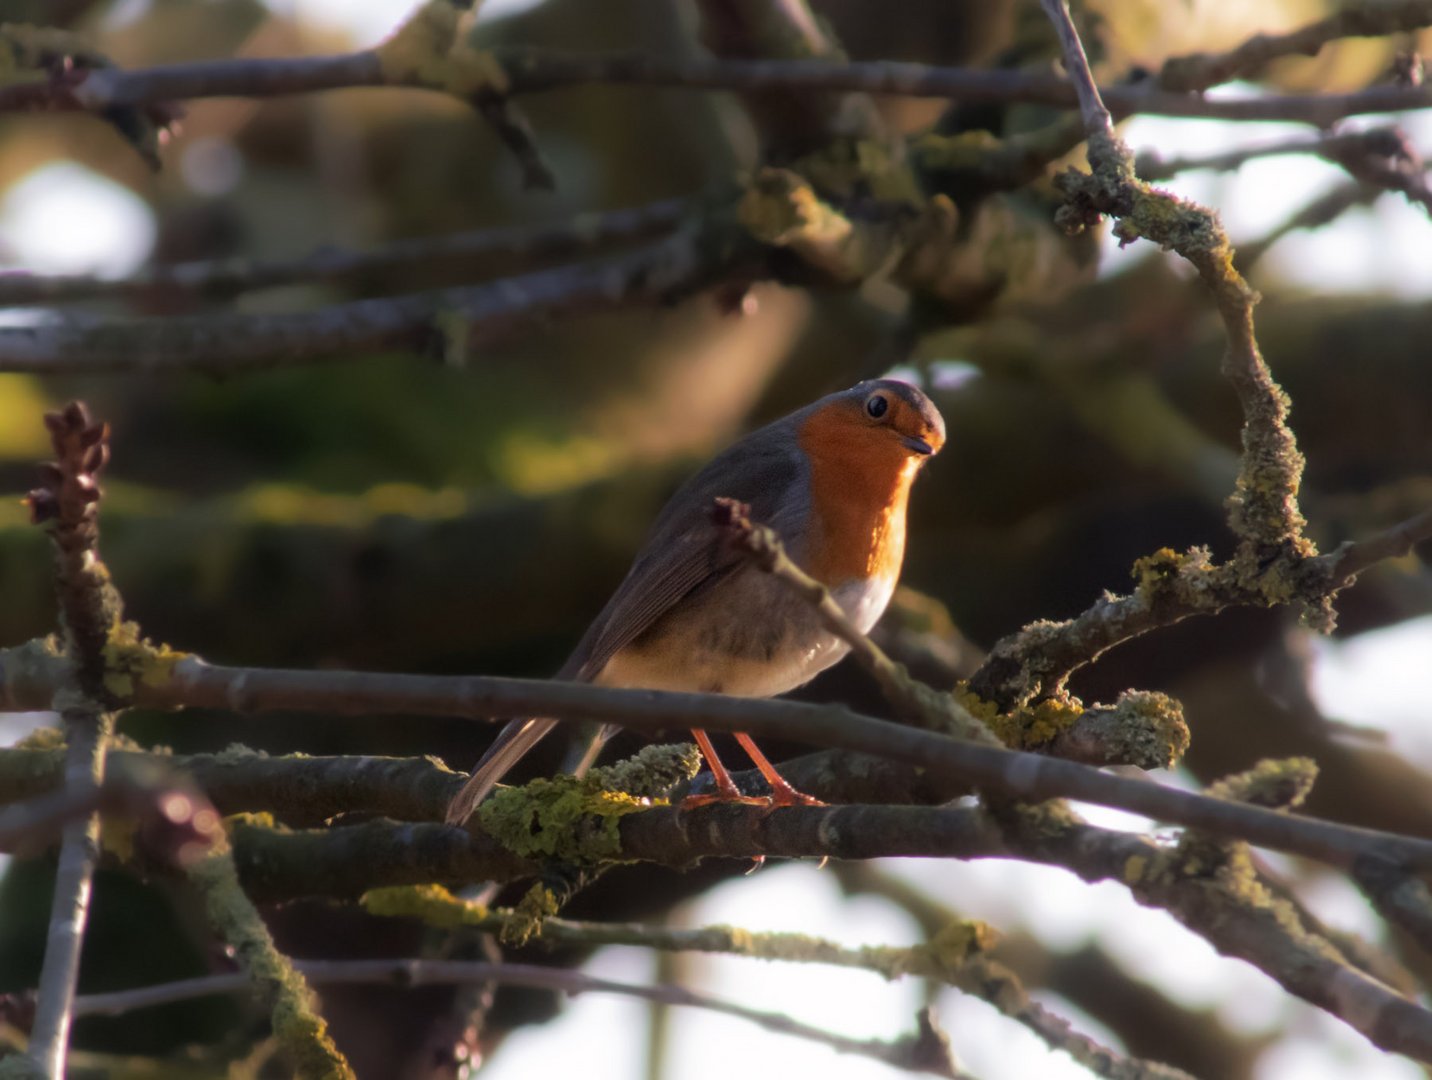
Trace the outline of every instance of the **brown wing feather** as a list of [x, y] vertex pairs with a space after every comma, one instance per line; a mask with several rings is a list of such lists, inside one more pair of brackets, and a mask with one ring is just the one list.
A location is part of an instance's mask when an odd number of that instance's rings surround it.
[[[808, 505], [807, 498], [791, 498], [792, 491], [799, 492], [802, 463], [794, 451], [794, 440], [772, 439], [770, 429], [763, 429], [719, 456], [686, 484], [668, 503], [628, 574], [591, 626], [559, 674], [560, 678], [593, 679], [610, 659], [693, 591], [706, 589], [741, 566], [740, 557], [726, 549], [709, 517], [715, 498], [724, 496], [750, 503], [754, 519], [769, 524], [788, 538], [804, 520]], [[768, 436], [752, 446], [756, 434]]]

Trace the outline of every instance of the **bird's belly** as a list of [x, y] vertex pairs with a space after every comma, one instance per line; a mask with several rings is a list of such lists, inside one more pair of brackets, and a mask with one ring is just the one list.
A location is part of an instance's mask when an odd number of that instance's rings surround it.
[[[749, 578], [735, 596], [723, 595], [674, 613], [647, 634], [613, 656], [594, 680], [599, 685], [682, 691], [715, 692], [748, 697], [773, 697], [802, 685], [843, 658], [849, 646], [822, 627], [814, 609], [780, 582], [763, 575]], [[894, 579], [875, 579], [868, 582], [851, 582], [831, 590], [836, 600], [859, 629], [866, 632], [876, 623], [893, 593]]]

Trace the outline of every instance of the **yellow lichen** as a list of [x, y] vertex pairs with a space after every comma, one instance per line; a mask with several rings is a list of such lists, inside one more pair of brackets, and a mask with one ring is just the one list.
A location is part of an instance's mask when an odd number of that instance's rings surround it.
[[966, 962], [973, 956], [988, 952], [997, 944], [999, 936], [996, 930], [982, 921], [957, 919], [950, 922], [929, 941], [927, 948], [929, 955], [938, 962], [941, 970], [951, 972]]
[[448, 92], [468, 100], [488, 93], [498, 95], [506, 93], [510, 85], [505, 71], [490, 52], [477, 47], [469, 31], [475, 21], [478, 3], [465, 12], [449, 0], [429, 0], [410, 15], [400, 28], [374, 49], [385, 80], [392, 84], [415, 84]]
[[141, 636], [137, 623], [115, 619], [103, 648], [104, 670], [104, 684], [106, 691], [122, 702], [130, 700], [138, 686], [155, 687], [163, 686], [172, 678], [175, 664], [191, 655], [162, 643], [156, 644]]
[[1047, 744], [1072, 725], [1086, 710], [1075, 696], [1062, 692], [1044, 699], [1032, 706], [1021, 706], [1009, 712], [1001, 712], [997, 705], [982, 698], [973, 691], [965, 681], [960, 681], [951, 693], [957, 703], [987, 726], [1006, 746], [1016, 749], [1036, 749]]
[[364, 893], [359, 901], [362, 907], [371, 914], [389, 917], [408, 917], [420, 919], [428, 925], [442, 929], [452, 929], [460, 926], [483, 924], [493, 915], [485, 905], [461, 899], [439, 884], [376, 887]]
[[661, 744], [646, 746], [629, 758], [591, 770], [587, 776], [596, 786], [621, 792], [632, 796], [650, 798], [655, 806], [663, 802], [662, 797], [679, 783], [693, 779], [702, 767], [702, 757], [694, 743], [679, 744]]
[[842, 200], [862, 195], [886, 203], [902, 203], [917, 209], [924, 199], [913, 171], [899, 150], [880, 140], [845, 138], [826, 143], [818, 150], [795, 161], [791, 167], [823, 195]]
[[210, 923], [235, 952], [257, 987], [270, 998], [272, 1031], [292, 1063], [292, 1074], [305, 1080], [352, 1080], [353, 1072], [327, 1032], [325, 1021], [314, 1010], [312, 995], [302, 975], [295, 970], [288, 958], [277, 949], [264, 923], [242, 889], [228, 842], [222, 839], [209, 854], [185, 867], [190, 880], [203, 898]]
[[1211, 796], [1274, 809], [1292, 809], [1302, 804], [1312, 789], [1318, 774], [1317, 762], [1307, 757], [1294, 757], [1285, 759], [1265, 759], [1258, 762], [1253, 768], [1217, 781], [1207, 787], [1207, 794]]
[[504, 922], [499, 934], [500, 941], [518, 947], [527, 944], [533, 937], [540, 937], [543, 921], [557, 914], [560, 906], [554, 891], [538, 882], [532, 886], [513, 910], [511, 918]]
[[1043, 700], [1034, 706], [1019, 709], [1014, 716], [1021, 732], [1020, 745], [1027, 750], [1049, 743], [1058, 735], [1069, 728], [1085, 711], [1081, 703], [1071, 695], [1061, 693]]
[[35, 729], [23, 737], [14, 744], [16, 749], [31, 750], [55, 750], [62, 749], [66, 746], [65, 733], [61, 726], [43, 726]]
[[619, 823], [622, 817], [651, 807], [651, 800], [599, 787], [590, 777], [580, 778], [565, 775], [533, 781], [523, 787], [498, 789], [477, 811], [484, 830], [513, 852], [528, 858], [551, 859], [581, 865], [613, 860], [621, 854]]
[[1116, 729], [1112, 740], [1122, 747], [1121, 758], [1145, 768], [1170, 768], [1183, 758], [1191, 742], [1191, 735], [1178, 700], [1160, 692], [1128, 690], [1121, 694], [1110, 711]]

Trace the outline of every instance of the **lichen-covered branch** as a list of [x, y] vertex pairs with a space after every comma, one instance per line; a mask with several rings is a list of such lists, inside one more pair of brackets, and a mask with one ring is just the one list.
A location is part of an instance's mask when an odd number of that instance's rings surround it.
[[747, 733], [758, 739], [779, 738], [854, 751], [919, 766], [930, 774], [1024, 800], [1068, 798], [1126, 809], [1159, 820], [1301, 854], [1341, 867], [1362, 853], [1380, 854], [1394, 861], [1432, 868], [1432, 842], [1273, 812], [1111, 774], [1073, 762], [977, 744], [858, 715], [845, 708], [779, 700], [746, 700], [717, 695], [614, 689], [583, 684], [487, 677], [455, 677], [217, 667], [188, 657], [162, 663], [163, 677], [135, 679], [133, 704], [163, 708], [203, 706], [245, 714], [268, 711], [312, 711], [336, 716], [377, 714], [463, 716], [479, 719], [516, 715], [540, 715], [617, 724], [636, 730], [659, 731], [677, 726]]
[[289, 1058], [296, 1077], [306, 1080], [352, 1080], [353, 1072], [328, 1035], [325, 1022], [314, 1009], [311, 994], [301, 973], [295, 971], [292, 962], [276, 948], [265, 924], [240, 885], [234, 857], [227, 841], [222, 839], [211, 852], [187, 867], [188, 877], [203, 898], [210, 923], [222, 939], [231, 946], [246, 972], [238, 978], [255, 986], [270, 1004], [273, 1032]]
[[[1116, 231], [1126, 243], [1143, 236], [1180, 253], [1195, 266], [1213, 294], [1229, 342], [1223, 369], [1236, 391], [1244, 414], [1243, 450], [1235, 489], [1229, 499], [1229, 522], [1241, 541], [1236, 557], [1226, 564], [1214, 564], [1206, 550], [1196, 549], [1181, 555], [1165, 549], [1136, 563], [1134, 571], [1138, 586], [1130, 597], [1106, 595], [1074, 620], [1035, 623], [997, 643], [970, 685], [977, 695], [1001, 708], [1060, 693], [1068, 675], [1116, 644], [1196, 614], [1213, 614], [1230, 606], [1296, 603], [1320, 626], [1332, 624], [1331, 598], [1353, 575], [1333, 580], [1303, 531], [1305, 523], [1297, 502], [1304, 461], [1286, 421], [1289, 401], [1272, 377], [1258, 347], [1253, 328], [1254, 293], [1234, 267], [1232, 249], [1213, 212], [1150, 188], [1136, 177], [1128, 148], [1115, 136], [1065, 6], [1058, 0], [1043, 0], [1066, 46], [1066, 62], [1087, 106], [1083, 113], [1089, 133], [1090, 174], [1068, 171], [1057, 179], [1071, 201], [1060, 212], [1065, 225], [1078, 229], [1107, 213], [1120, 218]], [[1392, 549], [1376, 545], [1368, 554]]]
[[[1356, 968], [1262, 885], [1241, 847], [1185, 849], [1150, 838], [1087, 826], [1063, 811], [1009, 809], [999, 821], [973, 807], [800, 807], [765, 814], [750, 806], [718, 806], [692, 812], [658, 809], [624, 817], [620, 822], [621, 856], [680, 867], [706, 857], [750, 858], [752, 854], [790, 857], [858, 859], [896, 855], [966, 858], [1019, 858], [1068, 868], [1087, 881], [1116, 880], [1130, 888], [1141, 902], [1165, 909], [1226, 954], [1244, 959], [1271, 975], [1291, 991], [1342, 1018], [1384, 1048], [1432, 1061], [1432, 1014]], [[280, 900], [302, 895], [353, 898], [377, 885], [415, 885], [435, 881], [501, 880], [532, 872], [486, 838], [443, 826], [373, 823], [312, 832], [273, 831], [254, 823], [235, 830], [235, 850], [245, 884], [259, 899]], [[353, 873], [354, 861], [365, 862], [366, 876]]]
[[1255, 339], [1252, 312], [1258, 297], [1233, 267], [1233, 250], [1213, 211], [1148, 187], [1136, 177], [1131, 152], [1113, 132], [1110, 114], [1102, 102], [1064, 0], [1041, 0], [1059, 34], [1070, 76], [1078, 91], [1088, 136], [1089, 175], [1070, 170], [1058, 178], [1071, 203], [1060, 212], [1065, 225], [1076, 230], [1107, 213], [1119, 219], [1115, 232], [1124, 244], [1143, 237], [1176, 251], [1195, 266], [1212, 292], [1229, 341], [1223, 369], [1236, 391], [1244, 413], [1243, 454], [1239, 478], [1230, 502], [1230, 525], [1243, 542], [1245, 562], [1261, 563], [1278, 556], [1314, 554], [1301, 532], [1305, 523], [1296, 502], [1304, 462], [1286, 422], [1289, 401], [1271, 376]]

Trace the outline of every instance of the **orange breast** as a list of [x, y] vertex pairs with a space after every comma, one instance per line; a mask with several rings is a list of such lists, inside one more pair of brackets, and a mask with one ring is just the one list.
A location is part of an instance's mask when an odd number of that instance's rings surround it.
[[807, 570], [828, 585], [834, 586], [851, 580], [898, 576], [903, 557], [906, 513], [910, 486], [920, 463], [885, 432], [864, 427], [832, 412], [821, 412], [806, 420], [797, 437], [811, 464], [812, 503], [815, 519]]

